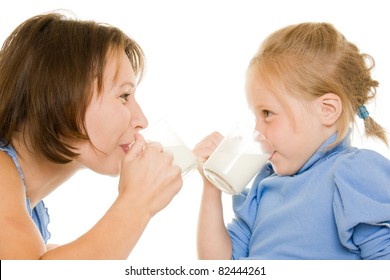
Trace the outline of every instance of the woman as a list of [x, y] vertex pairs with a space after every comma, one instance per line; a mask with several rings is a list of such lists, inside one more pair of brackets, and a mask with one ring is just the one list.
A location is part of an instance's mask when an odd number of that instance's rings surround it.
[[[172, 156], [163, 152], [160, 143], [146, 143], [138, 132], [148, 126], [148, 122], [135, 98], [136, 87], [142, 76], [144, 65], [144, 55], [139, 45], [117, 28], [92, 22], [68, 19], [58, 14], [47, 14], [34, 17], [21, 24], [5, 41], [0, 54], [0, 228], [0, 259], [126, 259], [152, 217], [169, 203], [182, 186], [181, 169], [172, 165]], [[99, 222], [86, 233], [71, 243], [60, 246], [45, 245], [51, 236], [47, 228], [49, 217], [42, 199], [82, 168], [88, 168], [101, 174], [120, 175], [117, 198]]]

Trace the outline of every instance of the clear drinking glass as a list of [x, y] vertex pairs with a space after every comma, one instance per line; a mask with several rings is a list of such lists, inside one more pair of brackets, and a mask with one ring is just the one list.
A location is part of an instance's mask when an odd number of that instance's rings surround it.
[[239, 194], [249, 183], [258, 172], [267, 162], [271, 155], [271, 151], [266, 151], [265, 147], [271, 145], [263, 145], [268, 142], [265, 137], [248, 125], [243, 124], [239, 124], [230, 131], [203, 165], [203, 170], [206, 177], [211, 183], [223, 191], [229, 194]]
[[196, 157], [172, 128], [166, 121], [167, 120], [162, 119], [155, 123], [145, 130], [142, 134], [147, 141], [152, 141], [161, 143], [164, 151], [167, 151], [173, 154], [174, 159], [172, 164], [179, 166], [182, 170], [182, 176], [184, 176], [191, 172], [197, 165], [197, 161]]

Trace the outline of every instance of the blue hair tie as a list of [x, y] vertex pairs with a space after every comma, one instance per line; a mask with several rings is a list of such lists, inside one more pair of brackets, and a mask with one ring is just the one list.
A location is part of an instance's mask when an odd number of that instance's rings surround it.
[[358, 115], [361, 119], [365, 120], [369, 115], [369, 113], [367, 109], [364, 105], [363, 105], [359, 107], [358, 111]]

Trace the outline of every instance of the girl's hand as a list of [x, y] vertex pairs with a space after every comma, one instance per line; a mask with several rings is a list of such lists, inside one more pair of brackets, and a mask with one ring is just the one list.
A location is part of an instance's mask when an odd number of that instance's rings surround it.
[[222, 141], [223, 137], [219, 132], [213, 132], [198, 143], [193, 150], [193, 152], [196, 156], [198, 159], [198, 170], [199, 172], [202, 176], [204, 179], [203, 168], [203, 164], [209, 157], [214, 151], [221, 141]]
[[158, 143], [146, 143], [142, 136], [139, 134], [134, 143], [127, 154], [122, 163], [119, 185], [119, 195], [123, 196], [139, 211], [145, 212], [151, 217], [168, 205], [169, 203], [182, 187], [181, 168], [172, 165], [173, 159], [172, 154], [163, 151], [162, 145]]

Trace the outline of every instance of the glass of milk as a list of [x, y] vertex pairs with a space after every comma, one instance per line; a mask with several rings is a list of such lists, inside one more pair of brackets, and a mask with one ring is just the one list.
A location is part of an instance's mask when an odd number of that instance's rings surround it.
[[170, 152], [173, 156], [173, 165], [177, 165], [181, 168], [183, 177], [192, 171], [197, 165], [197, 158], [170, 126], [164, 119], [159, 120], [159, 121], [152, 125], [143, 132], [142, 133], [144, 137], [148, 142], [152, 141], [161, 143], [163, 147], [163, 151]]
[[221, 190], [229, 194], [239, 194], [249, 183], [258, 172], [267, 162], [270, 156], [270, 152], [263, 151], [264, 141], [267, 142], [266, 138], [249, 126], [244, 124], [237, 124], [226, 136], [203, 165], [204, 174], [211, 183]]

